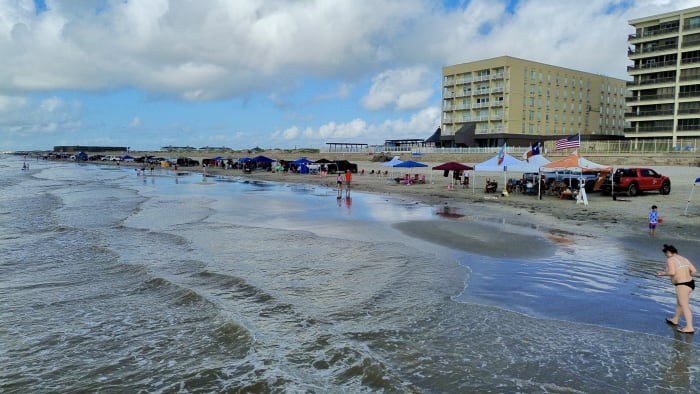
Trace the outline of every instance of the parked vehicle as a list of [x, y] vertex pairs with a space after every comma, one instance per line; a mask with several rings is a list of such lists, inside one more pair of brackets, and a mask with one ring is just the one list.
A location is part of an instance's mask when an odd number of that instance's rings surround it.
[[200, 162], [196, 160], [186, 157], [179, 157], [181, 158], [177, 158], [176, 164], [183, 167], [198, 166], [200, 165]]
[[88, 159], [88, 155], [84, 152], [79, 152], [71, 156], [71, 160], [72, 159], [76, 161], [87, 161]]
[[671, 187], [671, 183], [670, 178], [661, 174], [650, 168], [632, 167], [627, 168], [618, 168], [611, 177], [601, 188], [604, 194], [619, 193], [626, 193], [630, 196], [635, 196], [643, 192], [656, 191], [663, 195], [670, 195]]

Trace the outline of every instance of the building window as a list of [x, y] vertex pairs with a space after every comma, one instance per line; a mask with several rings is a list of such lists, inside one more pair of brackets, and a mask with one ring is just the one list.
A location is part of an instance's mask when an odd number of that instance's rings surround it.
[[700, 28], [700, 16], [695, 16], [688, 18], [688, 28], [691, 29]]

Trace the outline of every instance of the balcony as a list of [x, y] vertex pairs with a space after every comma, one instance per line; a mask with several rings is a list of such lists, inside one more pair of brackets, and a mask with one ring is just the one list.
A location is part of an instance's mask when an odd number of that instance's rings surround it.
[[504, 90], [504, 88], [502, 87], [495, 87], [491, 89], [491, 93], [502, 93]]
[[655, 53], [655, 52], [672, 51], [677, 51], [677, 44], [668, 44], [670, 45], [656, 46], [649, 48], [637, 48], [634, 50], [628, 50], [628, 56], [634, 56]]
[[627, 103], [639, 102], [640, 101], [663, 100], [672, 100], [675, 98], [674, 94], [659, 94], [657, 95], [647, 95], [627, 97], [626, 100]]
[[674, 127], [670, 126], [641, 126], [637, 128], [633, 127], [625, 128], [624, 131], [626, 133], [643, 132], [641, 133], [658, 132], [672, 132]]
[[640, 111], [637, 113], [625, 113], [625, 118], [631, 118], [657, 116], [672, 116], [673, 114], [673, 109], [669, 109], [667, 110], [656, 110]]
[[488, 108], [489, 106], [489, 102], [483, 102], [479, 103], [476, 103], [472, 104], [471, 108], [474, 109]]
[[678, 98], [689, 98], [700, 97], [700, 91], [692, 91], [688, 92], [679, 92]]
[[687, 58], [681, 59], [681, 64], [683, 65], [687, 64], [700, 63], [700, 57], [694, 57], [690, 58]]
[[671, 84], [675, 83], [675, 77], [665, 77], [663, 78], [651, 78], [626, 82], [626, 86], [631, 87], [637, 86], [641, 86], [655, 84]]
[[700, 25], [696, 24], [691, 25], [690, 23], [686, 23], [685, 25], [684, 23], [683, 29], [684, 33], [695, 30], [700, 30]]
[[678, 34], [679, 30], [678, 26], [674, 27], [672, 27], [660, 29], [648, 30], [643, 31], [642, 36], [642, 38], [653, 37], [654, 37], [667, 34]]
[[688, 40], [690, 41], [683, 40], [681, 47], [684, 48], [686, 48], [696, 46], [700, 46], [700, 40], [696, 39], [697, 40]]
[[627, 71], [634, 71], [639, 70], [659, 68], [666, 67], [675, 67], [677, 62], [674, 60], [668, 60], [670, 61], [658, 62], [648, 62], [643, 64], [639, 64], [627, 67]]

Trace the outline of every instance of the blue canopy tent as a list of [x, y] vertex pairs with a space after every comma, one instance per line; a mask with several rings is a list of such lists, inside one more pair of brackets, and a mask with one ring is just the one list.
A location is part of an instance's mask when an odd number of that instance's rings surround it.
[[307, 164], [313, 163], [313, 161], [308, 159], [308, 158], [303, 157], [301, 158], [300, 158], [290, 162], [290, 164], [298, 166], [297, 167], [299, 175], [300, 174], [309, 174], [310, 170]]
[[252, 161], [254, 161], [258, 163], [271, 163], [275, 161], [275, 160], [262, 155], [260, 155], [253, 158]]
[[428, 167], [428, 165], [426, 164], [410, 160], [406, 160], [408, 161], [403, 161], [393, 166], [395, 168], [409, 168], [409, 174], [410, 172], [409, 179], [412, 175], [412, 172], [413, 168]]
[[304, 157], [303, 157], [301, 158], [300, 158], [291, 162], [292, 164], [299, 165], [311, 163], [314, 161], [308, 159]]

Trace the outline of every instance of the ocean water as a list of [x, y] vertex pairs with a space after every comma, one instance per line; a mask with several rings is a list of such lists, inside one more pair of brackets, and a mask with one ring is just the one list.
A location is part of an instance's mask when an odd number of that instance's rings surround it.
[[[700, 392], [700, 350], [692, 336], [675, 333], [662, 319], [672, 314], [675, 298], [670, 283], [652, 275], [663, 267], [663, 257], [653, 242], [564, 234], [565, 243], [542, 230], [483, 207], [446, 218], [434, 208], [417, 202], [355, 192], [348, 198], [336, 198], [336, 191], [319, 186], [251, 181], [235, 172], [225, 178], [158, 171], [138, 177], [133, 168], [29, 160], [30, 170], [22, 171], [22, 157], [0, 155], [0, 393], [106, 392], [437, 393], [494, 392], [586, 392], [643, 393]], [[524, 249], [538, 247], [537, 258], [497, 257], [497, 253], [470, 253], [412, 236], [410, 227], [448, 223], [457, 227], [466, 222], [464, 237], [482, 237], [495, 247], [517, 235]], [[692, 242], [683, 250], [699, 251]], [[700, 310], [696, 293], [692, 307]]]

